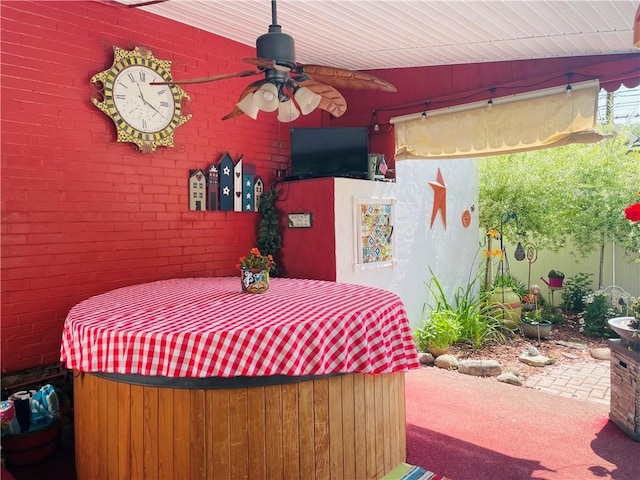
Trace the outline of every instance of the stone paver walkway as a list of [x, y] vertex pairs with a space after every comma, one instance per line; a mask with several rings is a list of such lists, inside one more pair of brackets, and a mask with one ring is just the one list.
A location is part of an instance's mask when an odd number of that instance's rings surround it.
[[528, 377], [525, 382], [526, 387], [536, 389], [551, 394], [571, 398], [576, 398], [602, 404], [609, 405], [610, 401], [610, 360], [582, 362], [572, 364], [547, 367], [539, 374]]

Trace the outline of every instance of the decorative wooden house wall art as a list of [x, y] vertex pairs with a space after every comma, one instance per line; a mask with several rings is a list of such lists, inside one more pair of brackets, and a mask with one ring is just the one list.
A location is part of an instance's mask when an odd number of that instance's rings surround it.
[[241, 155], [235, 165], [233, 172], [234, 201], [233, 210], [239, 212], [243, 211], [242, 184], [243, 159]]
[[233, 179], [234, 169], [234, 164], [231, 156], [226, 152], [219, 164], [219, 187], [220, 197], [219, 208], [223, 211], [234, 211], [234, 183]]
[[219, 170], [217, 164], [212, 164], [207, 171], [207, 200], [208, 198], [207, 207], [208, 210], [218, 210], [219, 204]]
[[203, 210], [205, 209], [206, 197], [205, 197], [207, 178], [203, 171], [199, 169], [194, 170], [190, 170], [189, 187], [189, 209], [194, 211]]
[[361, 269], [375, 267], [385, 267], [394, 265], [394, 244], [393, 240], [394, 206], [395, 201], [391, 199], [381, 199], [377, 200], [355, 200], [356, 238], [357, 261], [355, 269]]
[[243, 211], [249, 212], [253, 212], [255, 208], [254, 186], [256, 166], [252, 164], [245, 163], [243, 167], [242, 176], [242, 189], [243, 207]]
[[263, 194], [264, 190], [264, 184], [260, 176], [256, 176], [254, 182], [254, 211], [257, 212], [259, 211], [260, 200]]
[[189, 210], [196, 210], [252, 212], [258, 212], [260, 200], [264, 192], [264, 181], [256, 173], [256, 165], [245, 163], [242, 154], [235, 164], [228, 152], [223, 155], [218, 163], [213, 163], [207, 168], [206, 172], [200, 169], [189, 170]]

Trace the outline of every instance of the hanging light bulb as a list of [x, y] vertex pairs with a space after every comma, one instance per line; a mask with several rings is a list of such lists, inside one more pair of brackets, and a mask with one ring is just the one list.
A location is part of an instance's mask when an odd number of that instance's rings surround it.
[[427, 116], [427, 107], [429, 106], [429, 102], [425, 102], [424, 107], [424, 109], [421, 115], [421, 119], [422, 121], [426, 120]]
[[372, 125], [373, 124], [372, 128], [374, 132], [379, 132], [380, 128], [380, 126], [378, 122], [377, 111], [374, 110], [372, 114], [371, 121]]
[[493, 95], [495, 91], [495, 87], [494, 89], [493, 87], [489, 89], [490, 95], [490, 97], [487, 103], [487, 109], [491, 109], [493, 106]]
[[568, 79], [568, 83], [565, 91], [567, 95], [571, 95], [572, 93], [572, 88], [571, 81], [572, 73], [568, 73], [567, 75]]
[[300, 87], [295, 90], [294, 96], [302, 114], [307, 115], [312, 112], [317, 108], [323, 98], [308, 88], [304, 87]]
[[258, 90], [253, 95], [253, 101], [259, 110], [267, 112], [272, 112], [278, 109], [279, 106], [278, 89], [273, 83], [266, 83]]
[[277, 118], [279, 122], [285, 123], [292, 122], [300, 116], [300, 113], [291, 100], [287, 98], [287, 100], [280, 102], [278, 108], [278, 114]]

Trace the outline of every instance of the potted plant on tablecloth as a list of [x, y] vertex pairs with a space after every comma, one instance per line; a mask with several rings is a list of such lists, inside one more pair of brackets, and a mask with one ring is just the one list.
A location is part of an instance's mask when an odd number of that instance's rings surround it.
[[249, 251], [248, 255], [240, 258], [237, 266], [240, 270], [241, 274], [241, 281], [242, 291], [248, 293], [263, 293], [267, 291], [269, 287], [269, 271], [275, 266], [275, 262], [271, 254], [263, 255], [258, 248], [254, 247]]

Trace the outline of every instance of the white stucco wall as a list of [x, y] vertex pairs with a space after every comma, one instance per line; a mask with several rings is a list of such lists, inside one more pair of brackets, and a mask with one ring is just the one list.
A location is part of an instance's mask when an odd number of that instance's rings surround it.
[[[477, 161], [470, 159], [450, 161], [403, 161], [396, 164], [396, 183], [357, 181], [346, 179], [336, 179], [335, 197], [337, 269], [337, 281], [381, 287], [396, 293], [402, 298], [414, 329], [422, 324], [422, 313], [425, 302], [429, 301], [427, 285], [431, 277], [430, 269], [435, 273], [447, 293], [453, 293], [458, 286], [465, 287], [475, 276], [481, 257], [478, 241], [478, 225], [477, 212], [478, 190]], [[356, 225], [354, 217], [354, 200], [364, 198], [395, 198], [395, 220], [393, 238], [395, 245], [396, 261], [392, 267], [358, 270], [354, 268], [355, 260]], [[428, 183], [436, 180], [439, 167], [446, 187], [446, 202], [447, 224], [445, 228], [438, 214], [432, 228], [430, 224], [435, 192]], [[470, 228], [464, 228], [461, 221], [462, 212], [474, 206]]]

